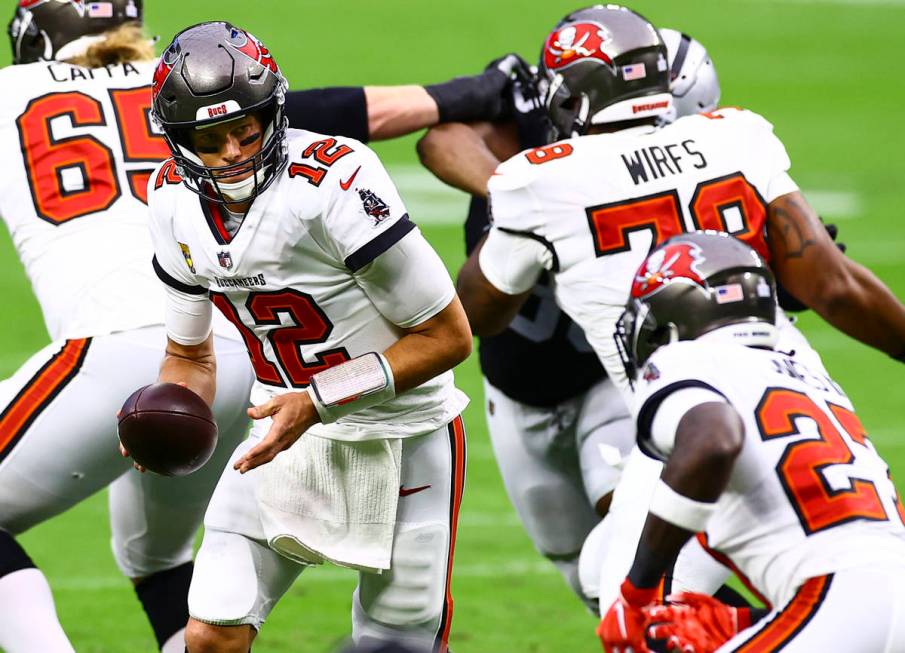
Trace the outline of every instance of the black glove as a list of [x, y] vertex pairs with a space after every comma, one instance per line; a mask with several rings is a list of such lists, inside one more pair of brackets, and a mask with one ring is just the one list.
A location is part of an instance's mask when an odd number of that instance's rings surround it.
[[521, 149], [544, 146], [549, 142], [550, 125], [545, 106], [543, 94], [539, 79], [534, 69], [524, 65], [514, 69], [508, 102], [511, 104], [511, 113], [517, 129]]
[[455, 78], [449, 81], [423, 87], [437, 104], [440, 122], [468, 122], [481, 120], [492, 121], [506, 120], [512, 116], [511, 87], [515, 78], [531, 77], [530, 69], [524, 60], [516, 54], [508, 54], [495, 60], [479, 75]]
[[[809, 309], [808, 307], [790, 293], [777, 281], [777, 299], [780, 307], [787, 312], [801, 312]], [[838, 229], [836, 225], [824, 223], [822, 217], [821, 220], [825, 229], [840, 251], [844, 254], [847, 248], [846, 243], [837, 242]]]

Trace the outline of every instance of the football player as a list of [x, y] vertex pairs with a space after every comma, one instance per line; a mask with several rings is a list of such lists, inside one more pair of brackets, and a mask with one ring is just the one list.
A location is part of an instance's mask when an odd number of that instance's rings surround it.
[[159, 380], [185, 383], [209, 402], [215, 397], [214, 356], [210, 336], [212, 304], [242, 332], [256, 375], [249, 415], [256, 420], [250, 439], [237, 448], [212, 497], [189, 595], [190, 620], [185, 633], [189, 651], [246, 651], [275, 603], [306, 566], [331, 561], [360, 570], [359, 585], [352, 600], [354, 640], [397, 640], [427, 650], [445, 650], [452, 613], [450, 584], [457, 518], [464, 477], [465, 438], [459, 415], [468, 400], [453, 386], [451, 368], [469, 355], [472, 335], [444, 264], [416, 229], [376, 155], [358, 141], [287, 128], [284, 112], [286, 83], [269, 51], [249, 33], [227, 23], [211, 21], [185, 29], [166, 48], [154, 76], [152, 108], [173, 155], [152, 176], [148, 184], [155, 269], [166, 288], [167, 348]]
[[[871, 272], [841, 254], [788, 174], [789, 158], [767, 121], [750, 111], [727, 109], [681, 118], [671, 124], [657, 126], [671, 105], [667, 53], [657, 31], [645, 19], [627, 9], [611, 5], [576, 12], [550, 34], [544, 48], [542, 74], [550, 81], [545, 104], [550, 120], [565, 139], [518, 155], [499, 167], [489, 184], [494, 223], [483, 243], [470, 255], [459, 275], [458, 288], [475, 333], [483, 337], [503, 330], [523, 305], [540, 275], [553, 276], [555, 300], [583, 329], [611, 377], [629, 398], [630, 390], [612, 335], [637, 266], [655, 244], [681, 232], [710, 228], [732, 233], [762, 253], [791, 293], [843, 331], [902, 360], [905, 355], [905, 307]], [[820, 360], [780, 310], [777, 315], [783, 351], [795, 350], [797, 359]], [[631, 555], [630, 527], [618, 530], [620, 545]], [[618, 494], [643, 500], [645, 491], [637, 489], [615, 494], [610, 512], [615, 512]], [[581, 51], [564, 47], [575, 34], [580, 31]], [[641, 458], [639, 464], [655, 479], [658, 471]], [[642, 516], [635, 507], [620, 512]], [[619, 39], [601, 38], [606, 33], [621, 35]]]
[[[0, 383], [0, 604], [0, 648], [10, 651], [71, 651], [58, 622], [47, 581], [13, 536], [65, 510], [109, 484], [114, 555], [120, 569], [132, 579], [161, 649], [182, 652], [191, 570], [191, 544], [220, 470], [248, 424], [243, 410], [253, 378], [239, 333], [223, 319], [216, 322], [219, 387], [215, 408], [222, 442], [217, 455], [203, 470], [184, 479], [137, 476], [115, 452], [115, 413], [128, 391], [156, 379], [163, 333], [163, 293], [149, 263], [152, 249], [147, 229], [146, 182], [155, 164], [169, 156], [168, 147], [147, 119], [152, 72], [156, 61], [151, 41], [141, 33], [142, 0], [119, 0], [94, 10], [87, 2], [21, 1], [9, 26], [14, 64], [0, 73], [8, 88], [1, 99], [0, 138], [5, 152], [19, 160], [3, 178], [0, 211], [35, 290], [53, 343], [30, 358], [13, 376]], [[498, 116], [512, 58], [506, 58], [480, 75], [427, 86], [314, 89], [286, 94], [289, 120], [332, 132], [378, 140], [432, 124], [439, 120]], [[194, 265], [190, 249], [181, 253], [188, 265]]]
[[[592, 582], [583, 587], [579, 575], [579, 555], [587, 535], [607, 511], [622, 458], [632, 446], [634, 434], [627, 410], [579, 327], [557, 306], [548, 275], [543, 275], [533, 287], [530, 299], [500, 334], [481, 338], [479, 352], [485, 392], [485, 415], [495, 455], [507, 492], [536, 549], [557, 567], [573, 591], [590, 606], [595, 608], [596, 588]], [[442, 180], [473, 195], [465, 225], [466, 251], [470, 254], [488, 231], [487, 184], [500, 162], [522, 150], [544, 145], [548, 139], [547, 116], [536, 97], [537, 89], [521, 77], [513, 85], [515, 119], [507, 123], [447, 123], [431, 129], [417, 144], [422, 162]], [[673, 30], [661, 30], [668, 45], [670, 75], [675, 101], [669, 118], [715, 109], [721, 92], [714, 67], [702, 43]], [[555, 383], [537, 383], [537, 378], [556, 379]]]
[[[759, 255], [743, 243], [722, 233], [706, 232], [673, 237], [648, 256], [634, 277], [619, 335], [636, 388], [638, 444], [646, 454], [666, 463], [653, 496], [640, 542], [618, 600], [608, 610], [598, 630], [606, 651], [649, 651], [646, 639], [666, 640], [670, 651], [753, 651], [878, 653], [905, 649], [905, 599], [900, 588], [905, 580], [905, 514], [885, 462], [877, 453], [845, 392], [820, 365], [806, 364], [778, 348], [774, 277]], [[659, 580], [675, 561], [681, 546], [696, 534], [705, 547], [734, 566], [769, 607], [769, 614], [753, 626], [738, 622], [734, 611], [707, 597], [679, 596], [680, 606], [641, 611], [657, 597]]]

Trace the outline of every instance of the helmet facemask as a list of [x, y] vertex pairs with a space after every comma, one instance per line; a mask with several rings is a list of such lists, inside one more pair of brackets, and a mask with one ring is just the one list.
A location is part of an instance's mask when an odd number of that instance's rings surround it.
[[[250, 201], [267, 190], [284, 169], [288, 160], [287, 130], [288, 120], [285, 115], [285, 97], [288, 85], [266, 47], [252, 35], [228, 23], [213, 21], [192, 26], [177, 34], [164, 52], [154, 76], [152, 91], [153, 116], [163, 132], [185, 186], [191, 191], [212, 202], [226, 204]], [[263, 131], [260, 150], [245, 160], [222, 166], [206, 166], [196, 150], [191, 136], [199, 131], [250, 115], [258, 117]]]
[[[261, 149], [249, 158], [224, 166], [206, 166], [192, 147], [190, 132], [196, 129], [203, 129], [217, 123], [164, 131], [178, 168], [177, 172], [183, 179], [185, 186], [200, 196], [212, 202], [225, 204], [248, 201], [263, 193], [273, 183], [288, 161], [286, 134], [288, 122], [283, 109], [284, 95], [280, 94], [273, 107], [249, 113], [258, 113], [263, 129]], [[230, 181], [249, 172], [253, 173], [239, 181]], [[237, 115], [233, 120], [239, 119], [249, 114]]]

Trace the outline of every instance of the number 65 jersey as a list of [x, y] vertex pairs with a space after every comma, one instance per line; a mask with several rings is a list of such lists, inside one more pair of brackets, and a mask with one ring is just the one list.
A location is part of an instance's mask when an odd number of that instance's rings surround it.
[[[155, 248], [154, 267], [170, 293], [167, 323], [168, 333], [174, 341], [192, 345], [204, 339], [212, 302], [241, 332], [257, 377], [252, 392], [252, 403], [262, 404], [275, 395], [307, 387], [313, 374], [371, 351], [383, 352], [405, 334], [403, 330], [421, 324], [448, 306], [456, 294], [443, 263], [411, 222], [397, 191], [375, 153], [357, 141], [291, 129], [287, 131], [288, 164], [269, 188], [256, 198], [236, 231], [228, 231], [222, 207], [198, 196], [183, 185], [172, 159], [162, 164], [149, 183], [152, 240]], [[334, 439], [357, 440], [406, 437], [434, 431], [455, 419], [468, 401], [454, 386], [451, 370], [390, 400], [315, 429]], [[405, 262], [385, 253], [404, 248]]]
[[[504, 293], [519, 294], [524, 287], [522, 280], [545, 269], [553, 273], [557, 303], [581, 326], [611, 377], [622, 389], [628, 388], [625, 373], [613, 340], [614, 326], [626, 303], [634, 274], [653, 246], [675, 235], [704, 228], [727, 232], [749, 244], [769, 261], [765, 235], [768, 202], [797, 188], [787, 173], [791, 161], [766, 120], [750, 111], [726, 108], [717, 112], [686, 117], [662, 128], [636, 127], [612, 133], [579, 137], [521, 153], [502, 164], [489, 182], [493, 227], [479, 259], [485, 278]], [[494, 247], [493, 240], [506, 241], [505, 246]]]
[[5, 155], [4, 173], [0, 179], [0, 212], [34, 289], [52, 339], [81, 338], [162, 323], [163, 295], [148, 262], [153, 252], [147, 230], [146, 186], [152, 169], [169, 154], [163, 138], [153, 132], [148, 117], [151, 77], [156, 61], [127, 63], [92, 69], [49, 61], [3, 68], [0, 73], [0, 146]]
[[728, 402], [743, 419], [745, 440], [726, 487], [700, 541], [737, 569], [773, 606], [784, 606], [804, 580], [867, 564], [901, 566], [905, 558], [905, 514], [885, 462], [876, 451], [846, 395], [821, 366], [806, 364], [784, 352], [745, 347], [704, 337], [697, 340], [675, 343], [656, 350], [639, 376], [636, 397], [639, 447], [650, 455], [664, 461], [674, 449], [677, 423], [693, 406], [710, 401]]

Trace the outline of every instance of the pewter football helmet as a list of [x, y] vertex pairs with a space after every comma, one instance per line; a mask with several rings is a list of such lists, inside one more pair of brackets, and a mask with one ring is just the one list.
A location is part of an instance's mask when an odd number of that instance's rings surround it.
[[616, 340], [630, 381], [656, 349], [671, 342], [694, 339], [723, 328], [734, 342], [746, 345], [772, 347], [776, 341], [776, 292], [773, 274], [759, 255], [747, 245], [724, 232], [702, 231], [675, 236], [654, 249], [635, 274], [626, 310], [617, 325]]
[[568, 14], [547, 37], [541, 54], [539, 73], [546, 81], [546, 108], [558, 139], [585, 134], [591, 125], [641, 119], [662, 115], [668, 110], [671, 102], [666, 48], [656, 28], [641, 15], [619, 5], [597, 5]]
[[15, 14], [8, 27], [12, 47], [14, 64], [22, 64], [45, 60], [65, 60], [85, 48], [82, 39], [89, 39], [127, 22], [142, 23], [143, 0], [108, 0], [104, 2], [87, 2], [83, 0], [20, 0]]
[[[284, 168], [287, 160], [286, 133], [288, 122], [284, 110], [287, 83], [267, 48], [251, 34], [226, 22], [217, 21], [198, 24], [179, 32], [164, 52], [154, 75], [152, 90], [152, 115], [161, 127], [185, 185], [192, 191], [213, 202], [222, 203], [252, 199], [266, 190]], [[190, 139], [191, 131], [221, 122], [237, 119], [251, 113], [258, 115], [265, 130], [261, 150], [251, 158], [227, 166], [209, 167], [204, 165], [194, 151]], [[245, 180], [236, 182], [235, 178], [246, 174], [250, 169], [255, 173]]]

